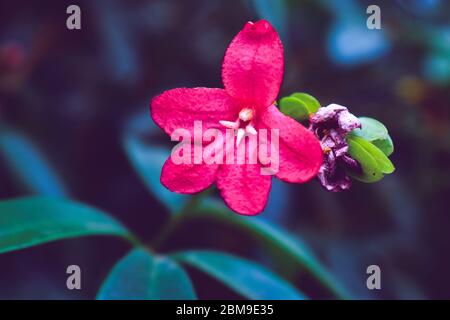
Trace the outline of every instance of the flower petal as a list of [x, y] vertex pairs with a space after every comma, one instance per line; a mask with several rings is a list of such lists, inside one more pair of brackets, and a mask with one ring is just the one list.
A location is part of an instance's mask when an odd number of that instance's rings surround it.
[[300, 183], [306, 182], [316, 175], [323, 161], [323, 151], [317, 138], [307, 129], [291, 118], [283, 114], [272, 104], [261, 117], [261, 125], [268, 130], [275, 129], [279, 129], [279, 170], [276, 176], [280, 179], [287, 182]]
[[249, 107], [266, 107], [272, 104], [277, 97], [282, 80], [284, 67], [283, 48], [280, 38], [274, 28], [266, 20], [262, 20], [255, 23], [248, 22], [233, 40], [227, 50], [224, 59], [222, 69], [222, 77], [226, 91], [233, 97], [247, 103], [254, 104]]
[[166, 161], [162, 169], [161, 178], [161, 183], [168, 189], [173, 192], [189, 194], [199, 192], [210, 186], [216, 180], [216, 173], [218, 168], [218, 164], [175, 164], [170, 156]]
[[238, 108], [239, 108], [232, 98], [223, 89], [209, 88], [178, 88], [163, 92], [162, 94], [154, 98], [151, 103], [151, 115], [154, 121], [170, 136], [175, 129], [186, 129], [192, 132], [194, 125], [194, 121], [202, 121], [203, 130], [210, 128], [219, 128], [223, 127], [219, 123], [220, 120], [228, 120], [233, 121], [237, 118]]
[[337, 192], [347, 190], [351, 187], [351, 180], [347, 175], [345, 169], [337, 164], [337, 160], [332, 151], [329, 154], [325, 156], [324, 162], [318, 172], [317, 176], [322, 186], [327, 190], [333, 192]]
[[336, 104], [331, 104], [327, 106], [319, 108], [317, 112], [311, 117], [310, 121], [312, 126], [312, 130], [317, 133], [320, 138], [323, 134], [323, 129], [329, 130], [331, 128], [338, 131], [341, 134], [346, 134], [357, 128], [361, 128], [361, 124], [359, 119], [348, 111], [346, 107]]
[[267, 202], [271, 186], [271, 182], [272, 176], [268, 175], [261, 175], [261, 166], [258, 164], [223, 164], [219, 169], [217, 173], [217, 186], [220, 191], [221, 195], [225, 202], [231, 209], [240, 214], [247, 215], [255, 215], [263, 211]]

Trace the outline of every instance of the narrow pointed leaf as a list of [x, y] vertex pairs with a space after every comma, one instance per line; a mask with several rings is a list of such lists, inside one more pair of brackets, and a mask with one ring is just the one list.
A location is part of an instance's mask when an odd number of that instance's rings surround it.
[[0, 201], [0, 253], [2, 253], [25, 248], [58, 240], [85, 236], [104, 235], [115, 236], [125, 238], [132, 242], [136, 241], [126, 228], [116, 220], [107, 214], [93, 208], [77, 203], [70, 201], [38, 197], [22, 198], [11, 200]]
[[305, 296], [283, 279], [263, 266], [251, 261], [235, 256], [221, 252], [204, 250], [202, 251], [187, 251], [179, 253], [173, 256], [178, 260], [190, 265], [210, 275], [239, 294], [246, 298], [251, 299], [274, 300], [278, 299], [289, 300], [304, 300]]
[[[349, 297], [348, 293], [337, 279], [336, 280], [317, 259], [307, 246], [298, 239], [272, 222], [268, 222], [258, 217], [253, 217], [250, 219], [237, 215], [221, 205], [212, 201], [205, 201], [202, 205], [191, 209], [190, 214], [191, 218], [195, 217], [209, 219], [227, 224], [235, 229], [244, 233], [254, 239], [255, 243], [265, 250], [270, 253], [276, 253], [278, 259], [275, 261], [282, 261], [299, 270], [308, 273], [321, 286], [338, 298], [345, 299]], [[286, 266], [281, 265], [277, 265], [278, 270], [282, 269]]]
[[102, 300], [192, 300], [197, 298], [191, 282], [186, 272], [174, 261], [168, 257], [154, 255], [143, 248], [133, 250], [123, 258], [114, 266], [98, 292], [97, 299]]

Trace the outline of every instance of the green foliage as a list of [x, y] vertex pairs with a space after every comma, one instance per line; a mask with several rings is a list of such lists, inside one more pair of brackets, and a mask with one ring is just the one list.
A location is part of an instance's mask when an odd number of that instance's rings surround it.
[[2, 159], [12, 174], [13, 177], [18, 183], [22, 187], [27, 191], [38, 194], [43, 195], [59, 197], [66, 197], [67, 193], [61, 179], [35, 144], [27, 137], [18, 131], [2, 126], [0, 129], [0, 154]]
[[88, 207], [84, 205], [69, 201], [37, 197], [31, 198], [23, 198], [11, 200], [0, 201], [0, 253], [21, 249], [57, 240], [86, 236], [99, 235], [105, 235], [121, 237], [133, 242], [134, 240], [125, 227], [116, 220], [108, 215], [96, 209]]
[[349, 147], [349, 155], [360, 163], [363, 171], [362, 173], [348, 172], [353, 178], [362, 182], [371, 183], [381, 180], [385, 174], [390, 174], [396, 169], [387, 156], [391, 155], [394, 149], [392, 141], [385, 126], [377, 120], [366, 117], [360, 117], [361, 125], [361, 129], [355, 129], [348, 135], [347, 140]]
[[266, 268], [254, 262], [231, 255], [215, 251], [188, 251], [179, 253], [173, 256], [181, 262], [188, 264], [210, 275], [244, 297], [250, 299], [276, 300], [274, 299], [294, 300], [305, 299], [305, 296], [299, 292], [287, 282]]
[[316, 112], [321, 106], [319, 102], [316, 98], [309, 94], [305, 93], [298, 92], [293, 94], [290, 96], [299, 100], [304, 103], [304, 104], [307, 108], [310, 114], [312, 114]]
[[139, 248], [133, 250], [117, 263], [113, 268], [98, 292], [97, 299], [102, 300], [187, 300], [196, 299], [196, 295], [190, 279], [184, 270], [174, 261], [168, 257], [155, 255], [143, 248]]
[[315, 257], [311, 251], [300, 240], [281, 228], [260, 218], [256, 217], [250, 219], [235, 214], [229, 210], [215, 203], [206, 203], [193, 209], [190, 213], [191, 216], [210, 219], [227, 224], [253, 238], [256, 244], [266, 251], [275, 255], [279, 259], [274, 259], [276, 264], [281, 260], [283, 265], [276, 265], [279, 270], [284, 269], [285, 265], [296, 268], [300, 272], [306, 272], [321, 286], [338, 298], [343, 299], [348, 298], [348, 293]]
[[353, 133], [369, 141], [372, 141], [380, 139], [385, 139], [388, 134], [386, 127], [382, 123], [375, 119], [366, 117], [359, 117], [361, 124], [361, 129], [354, 129]]
[[309, 119], [309, 111], [306, 106], [303, 102], [293, 97], [287, 96], [289, 97], [283, 97], [280, 101], [280, 111], [284, 114], [298, 121], [304, 121]]
[[295, 119], [298, 121], [304, 121], [308, 120], [310, 115], [316, 112], [320, 107], [320, 103], [312, 96], [308, 94], [304, 93], [295, 93], [290, 96], [284, 97], [280, 100], [280, 110], [282, 113]]
[[[195, 299], [196, 295], [188, 276], [173, 258], [197, 268], [222, 282], [227, 286], [244, 297], [252, 299], [305, 299], [304, 295], [278, 275], [257, 263], [227, 254], [213, 251], [194, 251], [182, 252], [171, 257], [157, 255], [141, 247], [133, 250], [115, 265], [98, 292], [97, 299]], [[207, 217], [222, 223], [231, 225], [235, 230], [242, 231], [254, 239], [255, 243], [273, 254], [277, 269], [287, 278], [288, 273], [282, 264], [287, 264], [298, 272], [307, 272], [318, 284], [338, 298], [346, 298], [347, 294], [338, 283], [299, 240], [282, 229], [259, 218], [250, 219], [239, 216], [220, 206], [209, 207], [208, 204], [202, 204], [202, 196], [191, 197], [178, 195], [167, 190], [160, 184], [159, 177], [162, 166], [169, 153], [167, 148], [146, 145], [133, 133], [123, 139], [123, 145], [130, 162], [150, 191], [173, 213], [180, 213], [172, 217], [175, 221], [199, 217]], [[39, 197], [0, 201], [0, 253], [21, 249], [58, 240], [93, 235], [107, 235], [121, 237], [135, 245], [139, 243], [124, 226], [104, 212], [72, 201]], [[305, 94], [297, 94], [289, 99], [306, 107], [308, 115], [319, 106], [315, 99]], [[174, 229], [170, 227], [162, 230], [162, 234], [171, 235]], [[24, 179], [35, 178], [34, 173], [22, 173]], [[27, 153], [18, 153], [18, 162], [23, 167], [22, 158]], [[42, 172], [47, 172], [44, 165]]]
[[349, 153], [353, 159], [357, 160], [360, 164], [362, 168], [363, 173], [356, 173], [352, 171], [348, 172], [352, 177], [362, 182], [369, 183], [373, 183], [378, 181], [382, 179], [384, 175], [383, 174], [376, 159], [374, 157], [364, 146], [358, 143], [365, 140], [361, 139], [357, 142], [356, 137], [348, 137], [347, 140], [349, 147]]
[[384, 139], [383, 139], [371, 141], [371, 143], [377, 147], [379, 149], [387, 156], [389, 157], [393, 152], [394, 150], [393, 142], [390, 136], [389, 135]]
[[350, 139], [357, 143], [369, 153], [375, 160], [380, 171], [385, 174], [389, 174], [393, 172], [395, 168], [392, 163], [386, 155], [379, 149], [376, 146], [364, 139], [359, 137], [352, 137], [348, 138]]
[[386, 156], [390, 156], [394, 150], [392, 140], [389, 135], [387, 129], [382, 123], [375, 119], [366, 117], [359, 117], [361, 124], [361, 129], [355, 129], [351, 133], [362, 138], [370, 142], [379, 148]]

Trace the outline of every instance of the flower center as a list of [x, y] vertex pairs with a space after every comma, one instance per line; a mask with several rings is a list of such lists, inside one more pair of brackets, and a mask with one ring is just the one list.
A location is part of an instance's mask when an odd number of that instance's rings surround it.
[[257, 132], [252, 121], [254, 117], [254, 110], [250, 108], [243, 108], [239, 113], [238, 118], [234, 121], [230, 121], [222, 120], [218, 122], [226, 128], [234, 130], [237, 137], [236, 142], [236, 147], [238, 147], [241, 142], [247, 133], [248, 134], [253, 135], [257, 135]]
[[252, 109], [248, 108], [243, 108], [239, 113], [239, 119], [245, 122], [252, 120], [252, 119], [254, 115], [254, 111]]

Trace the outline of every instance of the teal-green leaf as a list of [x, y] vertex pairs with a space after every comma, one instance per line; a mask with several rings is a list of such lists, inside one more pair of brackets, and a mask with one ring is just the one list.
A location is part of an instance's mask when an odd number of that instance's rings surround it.
[[296, 98], [292, 97], [283, 97], [280, 101], [280, 111], [284, 114], [296, 120], [301, 121], [308, 120], [309, 118], [309, 111], [305, 104], [303, 102]]
[[288, 264], [291, 267], [307, 273], [320, 285], [333, 294], [336, 298], [345, 299], [349, 297], [348, 293], [345, 289], [333, 275], [327, 271], [325, 267], [318, 261], [314, 255], [300, 239], [291, 235], [290, 233], [273, 223], [268, 222], [258, 217], [249, 218], [240, 216], [232, 212], [218, 203], [211, 201], [209, 203], [205, 201], [202, 205], [192, 209], [189, 214], [195, 217], [204, 218], [228, 224], [236, 230], [240, 230], [248, 236], [254, 239], [255, 243], [268, 252], [278, 256], [275, 262], [279, 261], [283, 261], [283, 265], [276, 265], [280, 270], [285, 268], [284, 264]]
[[49, 198], [35, 197], [30, 198], [21, 198], [10, 200], [0, 201], [0, 253], [21, 249], [58, 240], [85, 236], [102, 235], [116, 236], [128, 239], [129, 241], [134, 242], [135, 240], [125, 227], [112, 217], [96, 209], [77, 203], [65, 200], [58, 200]]
[[306, 93], [296, 92], [298, 93], [294, 93], [289, 97], [293, 97], [301, 101], [307, 108], [310, 114], [312, 114], [316, 112], [321, 106], [318, 100], [314, 97]]
[[283, 279], [263, 266], [254, 262], [235, 256], [221, 252], [215, 251], [204, 250], [200, 251], [188, 251], [177, 253], [174, 257], [181, 262], [197, 268], [215, 278], [245, 298], [259, 300], [302, 300], [306, 298], [305, 296]]
[[14, 177], [18, 182], [20, 186], [33, 193], [49, 196], [60, 197], [66, 197], [67, 193], [66, 189], [57, 173], [52, 167], [49, 162], [34, 143], [27, 137], [23, 134], [11, 128], [0, 127], [0, 153], [1, 157]]
[[361, 146], [377, 161], [377, 164], [379, 168], [382, 173], [388, 174], [392, 173], [395, 169], [394, 165], [392, 163], [389, 159], [383, 152], [370, 142], [365, 140], [365, 139], [358, 137], [353, 137], [350, 139], [352, 139], [357, 142]]
[[126, 154], [131, 164], [140, 177], [143, 182], [146, 186], [154, 195], [158, 200], [168, 208], [170, 212], [175, 213], [182, 209], [187, 202], [189, 197], [185, 195], [181, 195], [170, 191], [163, 186], [160, 181], [160, 176], [162, 167], [165, 161], [170, 155], [170, 150], [161, 146], [149, 145], [142, 142], [137, 136], [131, 135], [127, 135], [124, 139], [123, 144]]
[[[348, 173], [355, 179], [367, 183], [373, 183], [378, 181], [382, 179], [384, 175], [380, 169], [378, 164], [375, 158], [356, 140], [357, 136], [348, 136], [347, 140], [349, 148], [348, 151], [352, 158], [356, 160], [361, 164], [363, 172], [361, 174], [348, 171]], [[362, 138], [358, 138], [362, 140]]]
[[388, 131], [384, 125], [379, 121], [375, 119], [367, 117], [359, 117], [361, 124], [361, 128], [356, 129], [352, 131], [355, 135], [363, 138], [368, 141], [381, 140], [386, 139], [388, 135]]
[[382, 139], [371, 141], [371, 143], [381, 150], [385, 155], [389, 157], [393, 152], [394, 151], [394, 147], [393, 142], [390, 136], [389, 135], [384, 139]]
[[390, 156], [394, 150], [393, 142], [391, 138], [388, 133], [387, 129], [382, 123], [375, 119], [366, 117], [360, 117], [359, 119], [361, 123], [361, 128], [353, 130], [351, 135], [360, 137], [370, 142], [381, 150], [386, 156]]
[[197, 298], [191, 282], [186, 272], [174, 261], [168, 257], [155, 255], [142, 248], [138, 248], [133, 250], [118, 262], [112, 269], [100, 289], [97, 295], [97, 299], [102, 300], [192, 300]]

